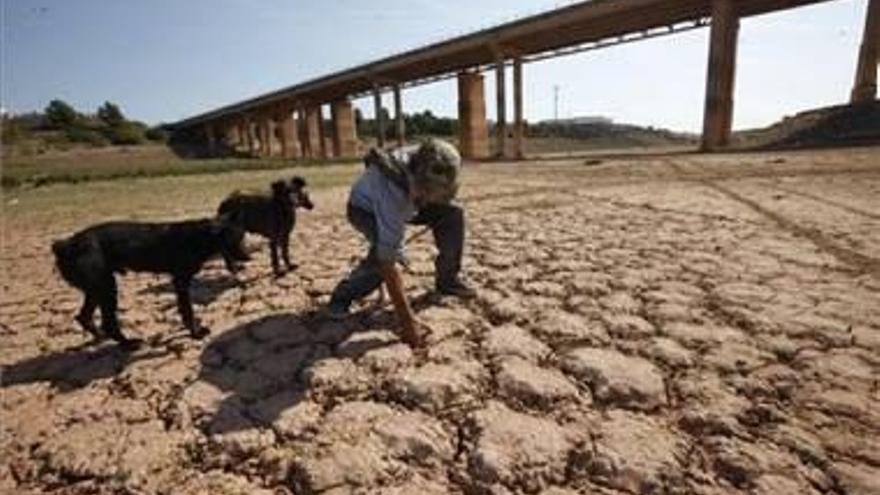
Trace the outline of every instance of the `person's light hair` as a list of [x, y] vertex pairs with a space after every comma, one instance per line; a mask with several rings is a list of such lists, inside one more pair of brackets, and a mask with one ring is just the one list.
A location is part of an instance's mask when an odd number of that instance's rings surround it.
[[422, 143], [416, 151], [409, 157], [408, 168], [413, 183], [420, 193], [424, 202], [429, 203], [448, 203], [456, 196], [459, 186], [459, 174], [461, 166], [461, 157], [456, 147], [445, 141], [437, 139], [428, 139]]

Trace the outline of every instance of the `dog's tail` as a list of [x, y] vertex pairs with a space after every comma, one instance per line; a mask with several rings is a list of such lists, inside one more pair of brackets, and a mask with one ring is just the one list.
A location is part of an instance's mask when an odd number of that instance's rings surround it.
[[54, 241], [50, 246], [54, 254], [56, 267], [64, 279], [71, 283], [80, 277], [80, 271], [78, 267], [80, 258], [84, 253], [86, 247], [78, 238], [68, 238]]
[[59, 239], [52, 242], [51, 248], [57, 260], [61, 260], [61, 259], [66, 257], [66, 255], [70, 250], [70, 239]]
[[55, 257], [55, 266], [58, 272], [66, 281], [70, 282], [72, 279], [72, 257], [73, 259], [72, 250], [73, 252], [71, 239], [60, 239], [52, 242], [51, 247], [53, 253]]

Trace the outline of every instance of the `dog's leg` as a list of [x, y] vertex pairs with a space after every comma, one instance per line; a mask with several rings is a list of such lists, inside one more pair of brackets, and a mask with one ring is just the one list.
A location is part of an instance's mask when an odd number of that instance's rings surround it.
[[221, 254], [223, 258], [225, 266], [227, 270], [230, 274], [234, 275], [242, 269], [239, 264], [233, 258], [230, 254], [225, 251], [224, 250]]
[[84, 292], [84, 302], [79, 312], [75, 318], [82, 328], [93, 336], [96, 340], [100, 340], [102, 337], [97, 328], [94, 322], [94, 314], [98, 305], [97, 298], [89, 292]]
[[178, 311], [185, 327], [190, 331], [191, 335], [194, 339], [200, 339], [209, 334], [209, 330], [199, 325], [194, 316], [190, 295], [190, 290], [191, 276], [174, 276], [173, 283], [175, 289], [177, 300]]
[[122, 334], [119, 325], [117, 313], [117, 300], [118, 292], [116, 282], [112, 272], [104, 275], [98, 291], [97, 297], [101, 312], [101, 327], [104, 333], [118, 342], [123, 348], [132, 349], [137, 347], [140, 343], [140, 339], [129, 339]]
[[290, 262], [290, 232], [288, 231], [283, 235], [281, 243], [281, 248], [283, 260], [286, 265], [288, 270], [295, 270], [299, 266]]
[[278, 242], [274, 235], [270, 240], [270, 254], [273, 272], [276, 277], [280, 277], [282, 274], [279, 264]]

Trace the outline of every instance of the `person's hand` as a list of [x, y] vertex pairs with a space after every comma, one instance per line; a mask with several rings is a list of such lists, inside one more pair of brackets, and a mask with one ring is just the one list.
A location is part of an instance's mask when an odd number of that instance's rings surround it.
[[414, 349], [423, 347], [424, 343], [421, 338], [420, 325], [415, 318], [400, 318], [401, 336], [401, 340]]
[[426, 323], [422, 321], [417, 319], [415, 322], [417, 334], [422, 346], [427, 346], [428, 340], [433, 333], [433, 331], [430, 326]]
[[412, 320], [415, 330], [414, 337], [406, 342], [410, 347], [413, 356], [417, 362], [423, 363], [427, 361], [429, 357], [429, 348], [427, 343], [430, 336], [433, 333], [430, 327], [426, 324], [418, 320]]

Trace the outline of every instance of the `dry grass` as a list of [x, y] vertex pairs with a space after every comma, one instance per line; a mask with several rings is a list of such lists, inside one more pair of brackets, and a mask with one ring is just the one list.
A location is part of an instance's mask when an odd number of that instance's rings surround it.
[[[159, 177], [220, 174], [237, 171], [258, 170], [281, 170], [291, 167], [293, 162], [282, 159], [258, 159], [236, 158], [214, 159], [182, 159], [163, 146], [139, 146], [118, 148], [77, 149], [66, 152], [56, 152], [39, 155], [5, 158], [0, 169], [3, 187], [7, 189], [22, 187], [39, 187], [60, 183], [75, 183], [127, 179], [142, 177]], [[327, 163], [311, 162], [297, 162], [297, 166], [325, 166]]]

